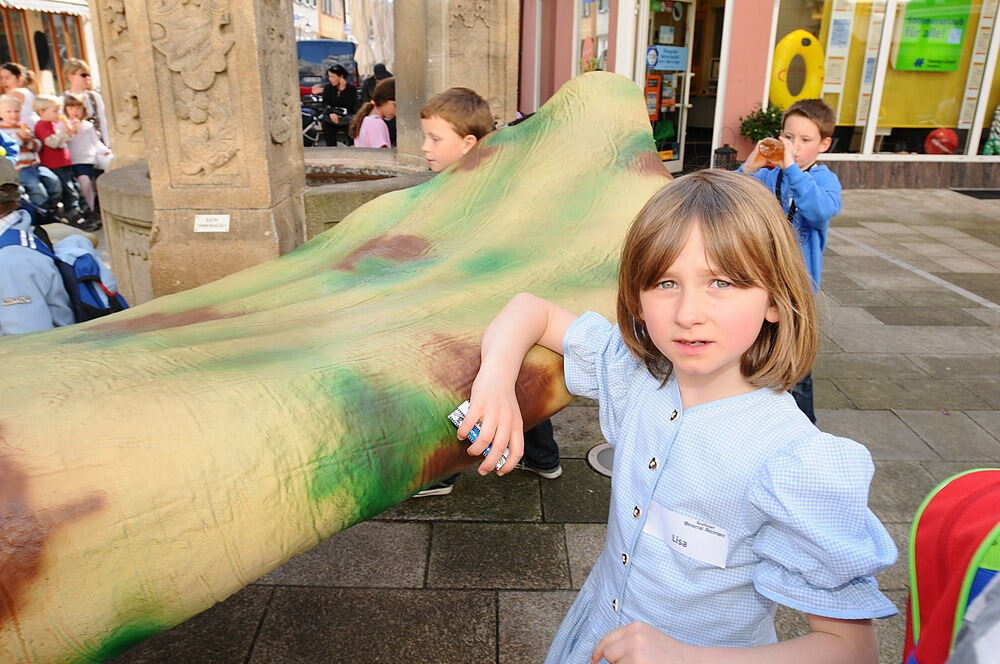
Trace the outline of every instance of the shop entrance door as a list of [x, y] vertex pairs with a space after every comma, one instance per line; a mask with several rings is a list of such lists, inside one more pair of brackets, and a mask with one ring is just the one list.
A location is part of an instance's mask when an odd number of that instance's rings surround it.
[[670, 172], [680, 172], [684, 165], [684, 146], [690, 103], [692, 49], [696, 0], [653, 0], [640, 3], [638, 53], [641, 59], [637, 63], [636, 71], [642, 73], [642, 78], [636, 81], [645, 91], [647, 110], [660, 156]]

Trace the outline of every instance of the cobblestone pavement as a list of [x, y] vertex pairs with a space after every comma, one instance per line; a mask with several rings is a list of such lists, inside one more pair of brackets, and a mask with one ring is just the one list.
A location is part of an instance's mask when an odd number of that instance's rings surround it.
[[[521, 664], [540, 661], [556, 628], [602, 546], [610, 482], [587, 467], [586, 452], [601, 440], [595, 406], [582, 400], [553, 417], [563, 456], [564, 476], [551, 482], [528, 473], [482, 479], [467, 472], [451, 496], [409, 501], [325, 541], [202, 614], [119, 657], [117, 662], [408, 662]], [[875, 459], [876, 471], [870, 496], [871, 509], [886, 523], [902, 554], [898, 563], [878, 576], [881, 586], [902, 611], [907, 595], [906, 553], [910, 521], [921, 499], [940, 481], [961, 470], [1000, 463], [1000, 200], [979, 200], [946, 190], [852, 190], [844, 193], [844, 210], [833, 222], [819, 303], [823, 333], [821, 353], [814, 371], [819, 427], [866, 443]], [[899, 662], [905, 625], [904, 615], [877, 622], [883, 664]], [[779, 632], [784, 638], [802, 632], [805, 621], [791, 612], [779, 611]]]

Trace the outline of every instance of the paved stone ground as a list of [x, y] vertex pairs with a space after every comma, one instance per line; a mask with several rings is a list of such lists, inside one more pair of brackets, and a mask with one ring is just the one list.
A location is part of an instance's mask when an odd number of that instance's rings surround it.
[[[521, 472], [500, 480], [466, 473], [451, 496], [410, 501], [335, 536], [279, 568], [213, 608], [118, 658], [116, 662], [408, 662], [521, 664], [540, 661], [555, 630], [602, 546], [610, 482], [587, 467], [586, 452], [601, 441], [594, 405], [581, 401], [553, 417], [566, 473], [552, 482]], [[907, 595], [906, 552], [910, 521], [919, 503], [936, 483], [961, 470], [1000, 463], [1000, 200], [978, 200], [947, 190], [857, 190], [844, 192], [845, 210], [835, 219], [829, 242], [820, 304], [823, 334], [821, 354], [814, 371], [820, 428], [867, 443], [877, 464], [869, 504], [887, 526], [902, 554], [898, 563], [878, 576], [883, 590], [903, 610]], [[905, 625], [903, 615], [877, 622], [882, 663], [899, 662]], [[787, 638], [804, 631], [802, 617], [783, 611], [779, 613], [779, 634]]]

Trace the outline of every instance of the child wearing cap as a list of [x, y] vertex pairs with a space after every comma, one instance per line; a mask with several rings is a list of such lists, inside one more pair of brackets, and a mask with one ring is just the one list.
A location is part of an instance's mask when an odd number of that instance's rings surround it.
[[33, 332], [73, 324], [74, 317], [62, 279], [52, 259], [34, 248], [32, 244], [41, 242], [32, 232], [32, 221], [29, 212], [18, 208], [20, 197], [20, 180], [10, 160], [0, 158], [0, 238], [14, 240], [0, 244], [0, 336]]

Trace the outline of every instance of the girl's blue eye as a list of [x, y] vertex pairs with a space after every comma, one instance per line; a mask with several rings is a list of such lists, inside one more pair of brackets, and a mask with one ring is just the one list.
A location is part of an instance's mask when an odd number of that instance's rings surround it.
[[713, 280], [713, 285], [721, 289], [729, 288], [733, 285], [729, 282], [720, 279]]
[[657, 284], [656, 288], [663, 289], [670, 289], [676, 286], [675, 282], [671, 280], [666, 280]]

